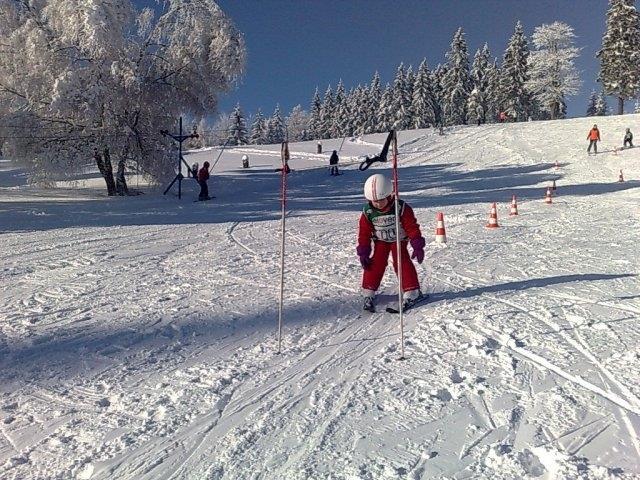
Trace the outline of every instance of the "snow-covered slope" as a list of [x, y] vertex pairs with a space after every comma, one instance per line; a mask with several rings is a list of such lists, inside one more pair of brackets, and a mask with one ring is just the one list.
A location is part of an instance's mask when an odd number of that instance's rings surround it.
[[[400, 191], [414, 207], [428, 242], [425, 262], [417, 268], [423, 285], [434, 301], [406, 314], [406, 360], [398, 361], [399, 335], [398, 316], [360, 312], [360, 267], [355, 254], [355, 234], [366, 174], [357, 170], [358, 157], [378, 151], [385, 135], [346, 140], [340, 152], [344, 176], [328, 176], [328, 154], [316, 155], [316, 142], [293, 144], [291, 163], [283, 353], [277, 356], [275, 340], [279, 286], [279, 176], [272, 170], [280, 163], [278, 146], [239, 147], [222, 154], [209, 187], [216, 200], [192, 204], [196, 183], [186, 180], [183, 200], [152, 191], [135, 198], [105, 198], [102, 191], [89, 188], [43, 190], [25, 186], [23, 174], [6, 162], [0, 165], [0, 377], [0, 477], [10, 479], [389, 479], [640, 478], [640, 253], [640, 149], [613, 152], [627, 126], [639, 131], [640, 115], [597, 118], [603, 139], [598, 156], [587, 156], [585, 138], [593, 118], [450, 129], [443, 137], [430, 130], [400, 132]], [[434, 244], [435, 214], [444, 211], [448, 245]], [[395, 282], [388, 271], [379, 304], [394, 301]], [[498, 202], [499, 229], [485, 228], [491, 202]], [[186, 161], [216, 161], [216, 150], [194, 151]], [[511, 194], [518, 196], [520, 216], [508, 217]], [[544, 204], [545, 188], [556, 180], [553, 204]], [[324, 152], [339, 148], [341, 140], [323, 141]], [[243, 153], [250, 155], [251, 169], [240, 168]], [[617, 182], [621, 168], [626, 182]]]

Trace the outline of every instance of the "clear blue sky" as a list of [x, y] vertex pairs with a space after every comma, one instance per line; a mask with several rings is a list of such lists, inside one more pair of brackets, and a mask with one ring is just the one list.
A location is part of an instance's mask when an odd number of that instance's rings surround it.
[[341, 77], [347, 89], [360, 83], [368, 83], [376, 69], [380, 72], [383, 83], [391, 81], [399, 62], [417, 66], [425, 56], [431, 68], [442, 61], [456, 29], [462, 25], [471, 57], [487, 41], [493, 55], [502, 60], [502, 54], [518, 20], [522, 21], [528, 38], [538, 25], [559, 20], [573, 26], [577, 35], [576, 46], [583, 48], [577, 65], [584, 83], [579, 94], [568, 99], [568, 116], [584, 116], [590, 90], [600, 88], [595, 81], [599, 65], [594, 55], [600, 47], [605, 27], [606, 0], [386, 0], [216, 0], [244, 34], [248, 51], [246, 73], [238, 89], [221, 98], [221, 109], [229, 112], [238, 101], [247, 115], [259, 108], [270, 115], [278, 102], [286, 114], [299, 102], [306, 110], [317, 85], [322, 95], [328, 84], [334, 87]]

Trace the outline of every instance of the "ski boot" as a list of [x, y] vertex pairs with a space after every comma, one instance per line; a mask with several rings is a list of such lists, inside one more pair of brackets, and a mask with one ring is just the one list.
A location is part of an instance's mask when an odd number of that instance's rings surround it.
[[364, 297], [363, 310], [373, 313], [375, 312], [374, 300], [373, 297], [367, 296], [368, 297]]

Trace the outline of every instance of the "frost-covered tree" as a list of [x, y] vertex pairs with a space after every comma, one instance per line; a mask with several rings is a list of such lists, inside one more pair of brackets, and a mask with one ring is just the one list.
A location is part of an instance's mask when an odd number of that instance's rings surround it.
[[443, 86], [445, 77], [447, 74], [447, 66], [445, 65], [438, 64], [432, 73], [431, 85], [434, 93], [436, 112], [435, 110], [436, 124], [440, 126], [444, 125], [443, 111], [444, 97], [444, 90]]
[[475, 87], [470, 94], [468, 98], [467, 105], [467, 124], [475, 124], [479, 125], [485, 122], [485, 118], [486, 114], [484, 104], [484, 100], [481, 93], [477, 87]]
[[596, 55], [600, 60], [600, 69], [598, 80], [602, 84], [605, 94], [616, 96], [618, 100], [618, 114], [624, 114], [624, 100], [636, 97], [640, 90], [640, 14], [635, 7], [635, 0], [610, 0], [610, 6], [607, 12], [606, 32], [603, 37], [602, 48]]
[[528, 65], [529, 49], [522, 25], [518, 20], [513, 34], [504, 53], [500, 83], [502, 100], [501, 98], [502, 110], [512, 119], [519, 121], [523, 121], [527, 120], [530, 113], [530, 95], [526, 87], [527, 82], [529, 78]]
[[325, 139], [326, 138], [331, 138], [331, 134], [333, 129], [335, 104], [333, 92], [330, 84], [325, 92], [322, 104], [320, 118], [320, 124], [318, 128], [319, 138]]
[[435, 99], [431, 83], [431, 78], [426, 59], [424, 59], [421, 63], [415, 76], [412, 97], [412, 105], [411, 109], [413, 114], [412, 125], [413, 128], [425, 128], [434, 125], [436, 121], [435, 106]]
[[286, 121], [288, 136], [289, 134], [289, 141], [302, 141], [310, 139], [308, 130], [310, 121], [310, 115], [303, 109], [301, 105], [296, 105], [292, 110]]
[[239, 103], [238, 102], [231, 115], [231, 123], [229, 131], [229, 145], [243, 145], [247, 144], [249, 140], [247, 131], [246, 122]]
[[334, 102], [334, 106], [333, 123], [331, 131], [331, 136], [337, 138], [350, 135], [350, 125], [351, 121], [349, 107], [347, 102], [347, 98], [342, 80], [339, 80], [336, 90]]
[[309, 134], [310, 138], [315, 139], [323, 138], [321, 133], [322, 117], [322, 102], [321, 100], [317, 86], [311, 103], [309, 125]]
[[[183, 115], [197, 119], [216, 110], [218, 95], [232, 87], [244, 68], [245, 50], [243, 37], [213, 0], [160, 1], [156, 9], [137, 10], [131, 0], [41, 0], [37, 1], [0, 1], [0, 106], [6, 113], [6, 123], [38, 134], [17, 136], [9, 141], [13, 154], [30, 168], [32, 179], [46, 181], [64, 172], [73, 173], [85, 167], [88, 159], [93, 157], [106, 182], [109, 194], [126, 194], [127, 188], [124, 173], [128, 160], [135, 159], [142, 169], [157, 180], [168, 180], [175, 172], [175, 153], [172, 139], [157, 135], [163, 128], [176, 133], [178, 116]], [[111, 157], [115, 160], [116, 171], [114, 183]]]
[[392, 89], [392, 100], [391, 112], [392, 116], [391, 120], [392, 124], [391, 127], [400, 130], [408, 129], [411, 123], [411, 98], [409, 95], [409, 89], [407, 88], [406, 73], [402, 62], [397, 68]]
[[267, 140], [269, 144], [275, 144], [283, 142], [285, 140], [286, 136], [285, 124], [281, 113], [279, 105], [276, 105], [274, 112], [270, 118], [267, 123]]
[[596, 115], [597, 107], [596, 109], [598, 95], [595, 90], [592, 90], [589, 99], [586, 114], [586, 116], [594, 116]]
[[555, 22], [551, 24], [544, 24], [536, 28], [532, 36], [532, 42], [535, 47], [529, 57], [529, 78], [526, 85], [540, 105], [541, 110], [548, 113], [551, 119], [562, 118], [562, 107], [567, 96], [577, 94], [581, 83], [574, 61], [578, 55], [579, 49], [573, 46], [575, 35], [571, 26], [561, 22]]
[[211, 145], [225, 145], [229, 140], [229, 133], [231, 126], [231, 116], [226, 113], [220, 113], [214, 123], [212, 128], [209, 132], [208, 137], [211, 141]]
[[[482, 49], [478, 49], [475, 54], [473, 63], [471, 68], [470, 75], [473, 87], [476, 91], [475, 97], [473, 102], [480, 102], [479, 106], [483, 112], [479, 123], [485, 123], [488, 106], [488, 96], [490, 61], [491, 55], [487, 44], [485, 43]], [[477, 123], [478, 108], [474, 105], [474, 120], [469, 120], [473, 123]], [[469, 108], [469, 101], [466, 107]], [[468, 119], [470, 118], [469, 113], [468, 111]]]
[[466, 113], [468, 96], [471, 90], [471, 81], [469, 71], [469, 60], [466, 42], [462, 28], [459, 28], [454, 35], [451, 45], [450, 51], [446, 53], [447, 63], [447, 72], [443, 79], [443, 108], [446, 125], [457, 125], [466, 123]]
[[495, 57], [493, 62], [488, 65], [486, 76], [485, 112], [485, 120], [490, 123], [495, 123], [497, 120], [502, 100], [502, 92], [500, 84], [501, 73], [497, 65], [497, 59]]
[[267, 143], [267, 124], [264, 118], [260, 109], [258, 109], [255, 114], [252, 121], [250, 137], [249, 138], [249, 143], [252, 144], [258, 145]]
[[608, 107], [606, 99], [604, 92], [601, 92], [598, 96], [596, 103], [596, 111], [595, 115], [598, 116], [604, 116], [608, 114]]
[[375, 133], [380, 131], [378, 128], [378, 110], [382, 95], [379, 73], [376, 71], [371, 81], [369, 88], [367, 97], [368, 99], [368, 104], [366, 110], [366, 117], [363, 133]]
[[369, 89], [359, 84], [354, 90], [352, 94], [349, 98], [349, 108], [352, 113], [351, 134], [356, 135], [361, 135], [367, 133], [366, 129], [368, 124], [370, 108]]
[[394, 128], [395, 116], [395, 106], [393, 90], [391, 86], [387, 84], [381, 96], [381, 99], [378, 106], [377, 115], [377, 132], [386, 132]]

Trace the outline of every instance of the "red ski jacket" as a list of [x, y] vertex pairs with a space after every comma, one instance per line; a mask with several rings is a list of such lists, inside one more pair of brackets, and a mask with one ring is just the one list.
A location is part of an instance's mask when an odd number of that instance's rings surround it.
[[589, 133], [587, 139], [592, 140], [596, 140], [600, 141], [600, 137], [599, 130], [596, 128], [592, 128]]
[[[370, 246], [372, 240], [377, 241], [392, 242], [396, 242], [395, 231], [395, 208], [392, 202], [389, 211], [381, 211], [376, 209], [368, 202], [364, 207], [359, 220], [358, 246]], [[402, 200], [400, 200], [400, 234], [401, 240], [413, 239], [422, 237], [421, 231], [412, 208]]]
[[207, 169], [203, 167], [203, 168], [200, 169], [198, 173], [198, 181], [200, 182], [208, 180], [210, 176], [209, 173], [208, 169]]

